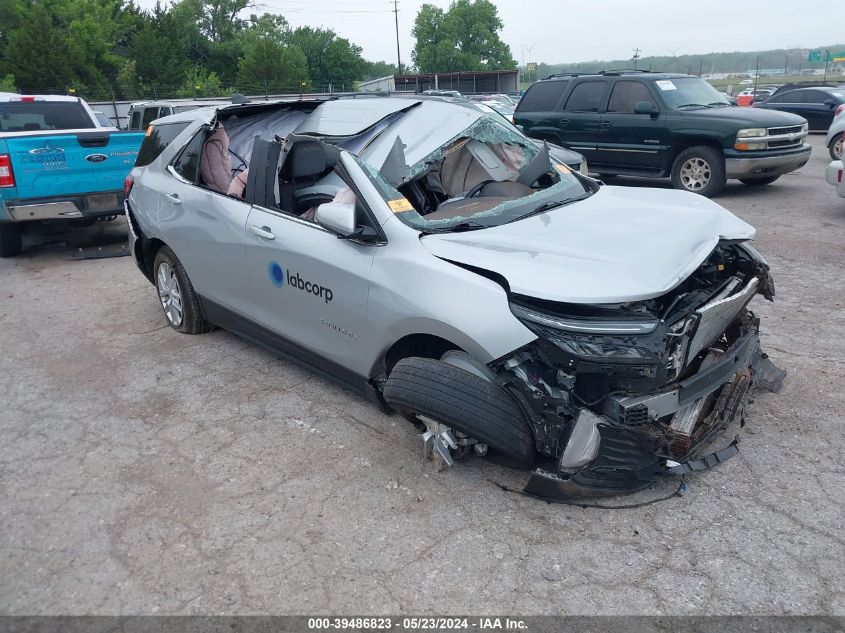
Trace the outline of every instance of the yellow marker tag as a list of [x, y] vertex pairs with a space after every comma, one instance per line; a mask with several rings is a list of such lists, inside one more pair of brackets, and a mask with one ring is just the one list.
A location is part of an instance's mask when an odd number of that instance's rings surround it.
[[564, 165], [559, 164], [555, 163], [555, 168], [559, 173], [564, 174], [569, 174], [571, 173], [571, 169]]
[[405, 198], [399, 198], [401, 199], [391, 200], [387, 201], [389, 208], [395, 213], [405, 212], [413, 210], [412, 204]]
[[722, 264], [718, 264], [717, 268], [718, 268], [719, 271], [723, 271], [725, 268], [726, 267]]

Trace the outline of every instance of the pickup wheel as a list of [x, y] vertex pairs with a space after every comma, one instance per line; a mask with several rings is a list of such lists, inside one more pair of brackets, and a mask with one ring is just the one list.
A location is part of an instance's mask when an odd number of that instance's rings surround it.
[[845, 143], [845, 132], [841, 132], [833, 137], [829, 146], [829, 152], [832, 160], [838, 160], [843, 159], [843, 146]]
[[203, 316], [198, 296], [195, 291], [182, 264], [169, 247], [163, 246], [156, 255], [153, 268], [155, 284], [162, 307], [169, 325], [179, 332], [190, 334], [200, 334], [210, 331], [211, 327], [207, 320]]
[[21, 253], [22, 249], [22, 243], [21, 230], [19, 225], [12, 223], [5, 223], [0, 223], [0, 257], [6, 258], [13, 257]]
[[724, 189], [726, 182], [726, 176], [724, 158], [720, 150], [707, 146], [696, 146], [682, 151], [676, 158], [673, 164], [671, 172], [672, 183], [675, 188], [697, 193], [707, 197], [712, 197], [718, 194]]
[[471, 372], [441, 361], [418, 357], [401, 359], [391, 371], [384, 388], [384, 398], [392, 408], [406, 416], [425, 416], [476, 439], [515, 461], [520, 466], [527, 467], [533, 464], [536, 454], [532, 434], [520, 410], [510, 396], [502, 387]]
[[739, 179], [741, 183], [742, 183], [748, 186], [764, 186], [773, 183], [781, 176], [779, 175], [776, 176], [769, 176], [765, 177], [749, 178]]

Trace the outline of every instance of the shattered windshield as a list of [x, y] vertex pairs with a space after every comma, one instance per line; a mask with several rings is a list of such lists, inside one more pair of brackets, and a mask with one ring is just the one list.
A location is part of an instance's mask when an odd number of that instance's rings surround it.
[[403, 223], [425, 232], [442, 232], [481, 229], [517, 220], [591, 195], [597, 186], [594, 182], [574, 175], [569, 168], [551, 158], [546, 145], [523, 136], [517, 129], [498, 121], [498, 116], [486, 115], [423, 159], [409, 167], [404, 181], [396, 187], [376, 169], [364, 161], [359, 162], [391, 209]]

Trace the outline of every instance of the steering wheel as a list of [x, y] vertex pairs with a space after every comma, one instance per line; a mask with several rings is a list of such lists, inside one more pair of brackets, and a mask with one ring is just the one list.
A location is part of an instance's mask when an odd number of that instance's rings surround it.
[[481, 191], [486, 185], [497, 181], [493, 179], [487, 179], [489, 180], [484, 180], [478, 183], [469, 190], [468, 190], [464, 196], [465, 199], [470, 198], [477, 197]]
[[239, 162], [237, 165], [233, 165], [232, 170], [231, 169], [233, 179], [238, 173], [242, 171], [248, 167], [248, 165], [244, 158], [232, 150], [228, 149], [229, 153], [235, 157]]

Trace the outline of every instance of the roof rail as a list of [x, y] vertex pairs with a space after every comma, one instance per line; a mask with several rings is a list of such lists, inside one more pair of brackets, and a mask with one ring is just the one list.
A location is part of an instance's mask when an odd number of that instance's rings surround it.
[[567, 73], [554, 73], [543, 78], [545, 79], [549, 79], [561, 77], [577, 77], [577, 76], [593, 74], [594, 73], [587, 73], [569, 72]]
[[598, 72], [597, 74], [604, 75], [612, 75], [631, 74], [648, 73], [653, 72], [649, 70], [637, 69], [607, 69]]

